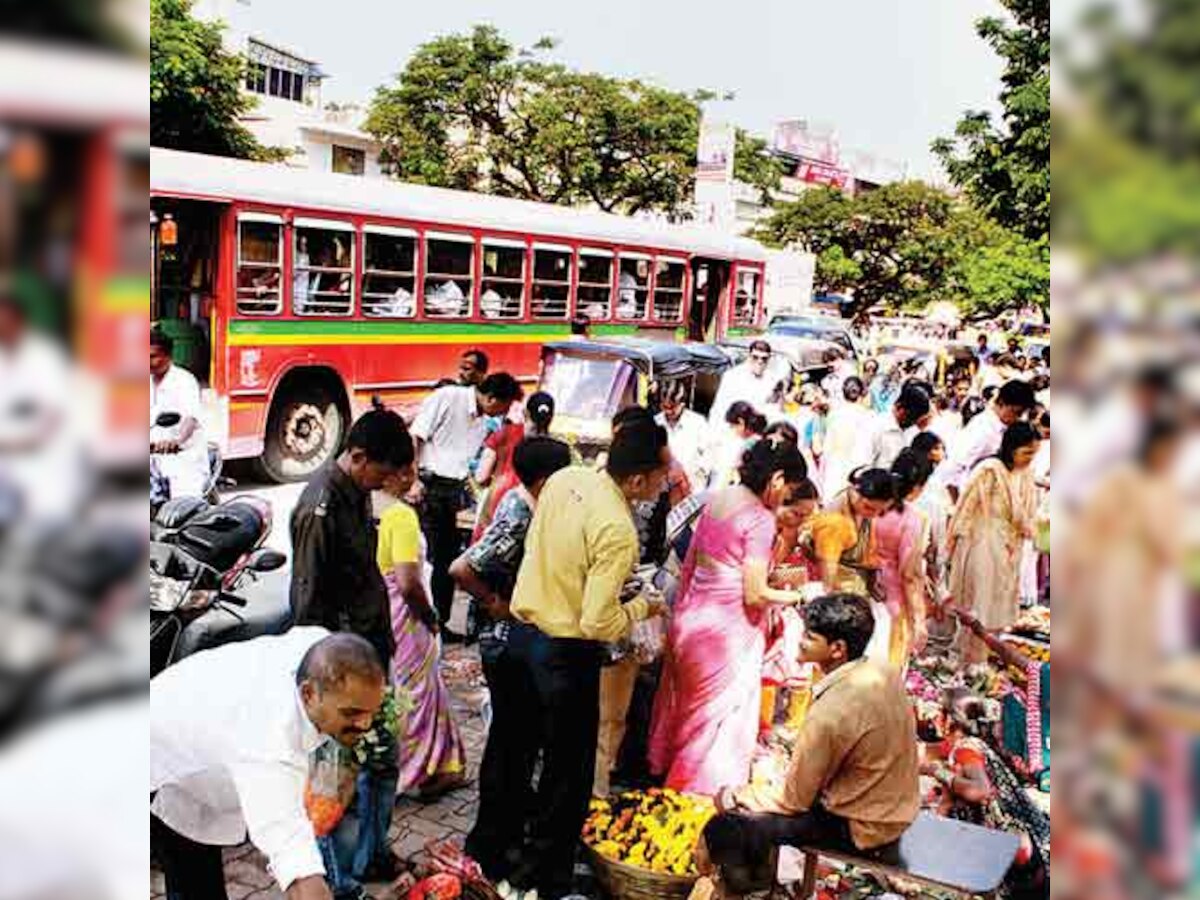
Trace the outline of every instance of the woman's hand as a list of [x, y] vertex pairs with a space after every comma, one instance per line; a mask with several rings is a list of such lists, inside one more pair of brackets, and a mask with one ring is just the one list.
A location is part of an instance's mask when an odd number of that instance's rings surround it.
[[928, 639], [928, 628], [925, 622], [920, 622], [914, 623], [912, 631], [911, 648], [911, 655], [918, 656], [923, 653], [927, 645]]

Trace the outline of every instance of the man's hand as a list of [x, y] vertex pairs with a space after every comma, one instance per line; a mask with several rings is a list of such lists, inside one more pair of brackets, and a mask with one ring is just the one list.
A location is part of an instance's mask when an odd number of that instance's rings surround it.
[[171, 454], [179, 452], [181, 448], [179, 442], [169, 440], [156, 442], [151, 445], [151, 452], [158, 454]]
[[418, 505], [422, 503], [425, 495], [425, 488], [423, 483], [418, 478], [413, 484], [405, 498], [406, 502], [414, 506]]
[[928, 628], [924, 621], [914, 624], [911, 646], [911, 651], [912, 655], [917, 656], [924, 652], [928, 641]]
[[294, 880], [285, 893], [286, 900], [332, 900], [332, 894], [324, 877], [319, 875], [314, 875]]
[[483, 609], [493, 620], [500, 621], [506, 620], [510, 618], [510, 604], [497, 594], [494, 594], [482, 601]]
[[725, 813], [733, 811], [739, 808], [735, 788], [728, 786], [721, 788], [714, 797], [714, 803], [719, 813]]

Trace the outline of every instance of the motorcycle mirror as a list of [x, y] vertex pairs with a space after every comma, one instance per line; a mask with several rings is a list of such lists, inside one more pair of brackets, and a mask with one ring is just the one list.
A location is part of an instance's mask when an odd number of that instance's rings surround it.
[[284, 566], [287, 560], [286, 555], [276, 550], [268, 548], [260, 548], [252, 553], [247, 562], [247, 568], [258, 573], [264, 573], [277, 570]]
[[182, 418], [181, 414], [174, 412], [163, 412], [157, 416], [154, 423], [156, 427], [164, 427], [162, 428], [172, 427], [178, 424]]

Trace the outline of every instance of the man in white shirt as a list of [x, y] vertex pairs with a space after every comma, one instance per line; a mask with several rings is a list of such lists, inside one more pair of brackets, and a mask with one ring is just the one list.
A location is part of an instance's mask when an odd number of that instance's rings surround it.
[[[470, 463], [478, 453], [487, 435], [485, 417], [506, 416], [511, 404], [520, 397], [520, 386], [509, 373], [499, 372], [488, 376], [475, 387], [451, 385], [436, 390], [424, 401], [410, 428], [415, 445], [420, 477], [408, 499], [421, 506], [421, 523], [428, 543], [432, 570], [431, 587], [436, 608], [443, 626], [449, 621], [455, 587], [448, 570], [463, 550], [457, 519], [458, 514], [465, 506], [465, 495]], [[449, 643], [460, 641], [463, 637], [443, 628], [443, 640]]]
[[[202, 495], [208, 474], [207, 446], [201, 423], [201, 401], [199, 384], [191, 373], [172, 362], [173, 343], [171, 337], [155, 328], [151, 330], [149, 364], [151, 374], [150, 391], [151, 453], [155, 454], [160, 473], [169, 481], [172, 497]], [[178, 413], [181, 418], [177, 425], [161, 428], [154, 426], [159, 414]]]
[[1028, 382], [1013, 380], [1001, 386], [991, 405], [983, 412], [976, 416], [956, 435], [945, 462], [940, 469], [941, 478], [955, 503], [977, 462], [998, 452], [1006, 429], [1020, 419], [1034, 404], [1034, 393]]
[[728, 370], [722, 378], [709, 415], [709, 424], [722, 428], [726, 427], [725, 416], [730, 406], [737, 401], [746, 401], [759, 412], [765, 407], [781, 378], [771, 367], [772, 351], [770, 344], [763, 340], [755, 340], [750, 346], [749, 356], [744, 362]]
[[387, 685], [384, 668], [371, 644], [356, 635], [300, 626], [283, 635], [264, 637], [199, 653], [169, 668], [150, 682], [150, 742], [151, 837], [164, 871], [168, 895], [185, 900], [225, 900], [221, 847], [242, 843], [247, 835], [267, 858], [269, 869], [288, 900], [330, 900], [324, 865], [304, 803], [312, 753], [329, 738], [350, 749], [371, 726]]
[[827, 419], [822, 459], [820, 465], [820, 481], [822, 497], [829, 500], [847, 487], [850, 474], [856, 469], [869, 464], [871, 459], [873, 430], [876, 426], [876, 416], [862, 403], [866, 386], [858, 376], [850, 376], [842, 382], [841, 401], [832, 405]]
[[661, 411], [656, 417], [657, 423], [665, 427], [668, 435], [669, 448], [673, 456], [685, 471], [693, 491], [703, 490], [708, 482], [712, 467], [709, 444], [708, 424], [704, 417], [685, 406], [685, 386], [681, 380], [666, 385], [660, 398]]
[[928, 393], [917, 384], [909, 383], [904, 385], [891, 411], [873, 437], [870, 465], [875, 468], [890, 469], [897, 456], [910, 444], [913, 437], [927, 426], [931, 419], [931, 401]]
[[37, 518], [63, 518], [72, 515], [84, 488], [83, 448], [76, 425], [79, 395], [67, 356], [58, 343], [28, 327], [24, 306], [7, 292], [7, 286], [0, 280], [0, 480], [16, 489], [24, 513]]

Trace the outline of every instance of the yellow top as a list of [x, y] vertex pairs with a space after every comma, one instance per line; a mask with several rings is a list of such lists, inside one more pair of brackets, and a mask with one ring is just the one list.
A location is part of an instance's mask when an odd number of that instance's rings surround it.
[[639, 541], [628, 503], [618, 486], [606, 472], [573, 466], [552, 475], [543, 487], [526, 540], [525, 553], [514, 591], [511, 610], [514, 616], [554, 638], [583, 638], [610, 643], [628, 635], [634, 622], [647, 618], [648, 604], [643, 597], [621, 604], [621, 588], [632, 573], [639, 556]]
[[420, 526], [418, 516], [413, 508], [402, 502], [397, 502], [382, 513], [380, 521], [377, 548], [377, 562], [382, 572], [387, 574], [398, 564], [419, 562], [420, 548]]

